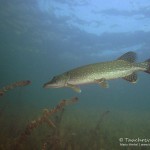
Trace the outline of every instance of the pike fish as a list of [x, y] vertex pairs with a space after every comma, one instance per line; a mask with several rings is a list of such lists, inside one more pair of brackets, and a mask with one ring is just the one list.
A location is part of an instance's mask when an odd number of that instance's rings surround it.
[[121, 78], [132, 83], [136, 83], [137, 81], [137, 74], [135, 74], [139, 71], [143, 71], [150, 74], [150, 59], [147, 60], [143, 62], [137, 63], [136, 62], [136, 53], [131, 51], [126, 53], [117, 59], [113, 61], [103, 62], [96, 63], [83, 66], [70, 70], [59, 75], [53, 77], [51, 81], [48, 82], [43, 85], [44, 88], [57, 88], [68, 87], [72, 89], [77, 92], [81, 92], [79, 85], [96, 83], [100, 85], [104, 88], [108, 88], [109, 85], [108, 84], [107, 80], [109, 80]]

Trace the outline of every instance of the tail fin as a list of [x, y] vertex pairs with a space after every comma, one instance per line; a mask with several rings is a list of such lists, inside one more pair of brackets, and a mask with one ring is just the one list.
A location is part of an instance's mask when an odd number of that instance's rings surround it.
[[150, 59], [147, 60], [143, 63], [146, 63], [147, 67], [147, 70], [146, 68], [145, 72], [150, 74]]

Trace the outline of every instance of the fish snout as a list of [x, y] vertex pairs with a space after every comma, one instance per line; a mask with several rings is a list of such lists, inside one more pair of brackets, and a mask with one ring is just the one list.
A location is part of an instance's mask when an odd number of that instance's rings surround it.
[[46, 82], [43, 86], [43, 88], [48, 88], [49, 87], [47, 83]]
[[58, 84], [54, 83], [51, 81], [46, 83], [43, 85], [43, 88], [56, 88], [60, 87]]

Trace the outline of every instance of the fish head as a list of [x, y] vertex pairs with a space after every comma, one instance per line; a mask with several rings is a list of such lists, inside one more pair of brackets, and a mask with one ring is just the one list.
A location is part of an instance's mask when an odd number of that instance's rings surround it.
[[57, 75], [59, 76], [55, 76], [52, 78], [53, 79], [43, 85], [44, 88], [58, 88], [65, 87], [66, 83], [68, 79], [69, 78], [65, 75]]

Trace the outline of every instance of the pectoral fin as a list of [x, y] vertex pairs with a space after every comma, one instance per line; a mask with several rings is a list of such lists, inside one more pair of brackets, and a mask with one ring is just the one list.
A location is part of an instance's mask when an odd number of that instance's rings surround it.
[[99, 84], [104, 88], [108, 88], [109, 86], [109, 85], [105, 78], [103, 78], [101, 79], [95, 80], [95, 82]]
[[70, 84], [67, 83], [67, 87], [71, 88], [76, 92], [81, 93], [81, 90], [78, 86]]
[[132, 83], [136, 83], [138, 78], [137, 79], [137, 74], [136, 73], [132, 73], [132, 74], [123, 78], [124, 79]]

